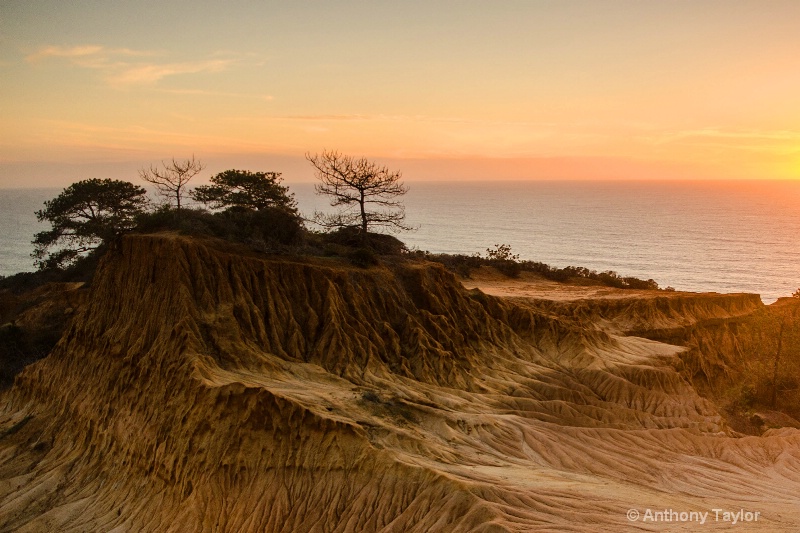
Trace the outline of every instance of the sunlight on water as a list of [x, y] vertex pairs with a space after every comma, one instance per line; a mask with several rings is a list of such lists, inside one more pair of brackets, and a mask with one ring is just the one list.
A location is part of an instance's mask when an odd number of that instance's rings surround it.
[[[413, 183], [406, 199], [408, 222], [420, 228], [401, 237], [410, 247], [435, 252], [478, 254], [497, 243], [507, 243], [522, 257], [561, 267], [575, 265], [656, 280], [662, 286], [670, 285], [680, 290], [760, 293], [766, 302], [790, 294], [800, 286], [800, 185], [795, 182], [515, 182]], [[59, 190], [0, 190], [0, 275], [32, 269], [30, 240], [35, 232], [43, 229], [32, 213]], [[290, 185], [304, 214], [327, 209], [326, 199], [315, 196], [312, 183]]]
[[[434, 252], [461, 253], [485, 252], [486, 248], [499, 243], [508, 243], [519, 256], [561, 267], [572, 265], [654, 279], [661, 285], [691, 291], [757, 292], [767, 301], [791, 294], [800, 284], [800, 185], [792, 182], [488, 182], [444, 183], [412, 183], [406, 202], [408, 221], [420, 229], [401, 238], [410, 246]], [[324, 199], [314, 198], [311, 184], [295, 188], [301, 207], [308, 212], [325, 207]]]

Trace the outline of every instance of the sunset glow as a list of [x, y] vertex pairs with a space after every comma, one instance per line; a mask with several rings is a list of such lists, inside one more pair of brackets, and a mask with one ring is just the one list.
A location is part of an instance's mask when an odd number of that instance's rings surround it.
[[108, 177], [135, 179], [135, 169], [154, 160], [197, 154], [213, 171], [236, 165], [284, 172], [290, 181], [310, 180], [311, 172], [303, 162], [303, 154], [329, 148], [383, 160], [402, 169], [408, 179], [791, 179], [800, 177], [800, 2], [437, 2], [370, 3], [278, 2], [70, 2], [5, 0], [0, 8], [0, 187], [62, 185], [75, 178]]

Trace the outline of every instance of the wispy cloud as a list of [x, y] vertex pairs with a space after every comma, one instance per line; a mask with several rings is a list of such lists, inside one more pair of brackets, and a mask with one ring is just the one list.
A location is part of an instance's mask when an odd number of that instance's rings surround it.
[[800, 132], [787, 130], [768, 131], [756, 130], [726, 130], [714, 128], [703, 128], [705, 129], [686, 130], [668, 134], [663, 137], [664, 141], [686, 138], [724, 138], [737, 139], [760, 140], [789, 140], [796, 141], [800, 136]]
[[313, 121], [326, 122], [349, 121], [379, 121], [412, 122], [449, 123], [458, 123], [469, 124], [476, 123], [484, 124], [488, 122], [495, 123], [502, 123], [525, 124], [525, 122], [483, 121], [454, 117], [440, 117], [421, 115], [399, 115], [377, 114], [312, 114], [310, 115], [290, 115], [276, 116], [271, 118], [283, 120], [300, 121]]
[[377, 116], [357, 114], [344, 114], [340, 115], [330, 114], [322, 114], [318, 115], [291, 115], [276, 117], [275, 118], [288, 120], [309, 121], [345, 121], [368, 120], [372, 120], [386, 118], [382, 116]]
[[220, 72], [226, 70], [231, 64], [232, 60], [217, 59], [217, 60], [155, 64], [141, 64], [129, 65], [109, 77], [109, 82], [114, 85], [128, 85], [151, 84], [155, 83], [166, 77], [183, 74], [193, 74], [211, 72]]
[[370, 114], [311, 114], [309, 115], [275, 115], [264, 118], [277, 120], [300, 121], [336, 122], [361, 121], [378, 121], [453, 124], [482, 126], [507, 126], [523, 128], [559, 128], [583, 131], [589, 128], [584, 123], [530, 121], [526, 120], [496, 120], [446, 116]]
[[167, 77], [179, 75], [222, 72], [236, 61], [231, 58], [214, 57], [206, 60], [180, 62], [144, 60], [161, 55], [156, 52], [123, 48], [107, 48], [99, 45], [55, 46], [45, 46], [25, 57], [29, 63], [39, 63], [50, 59], [65, 60], [78, 67], [98, 70], [102, 71], [105, 79], [111, 86], [120, 87], [155, 84]]
[[786, 130], [728, 130], [710, 127], [706, 128], [666, 132], [659, 135], [647, 137], [648, 142], [656, 146], [680, 143], [710, 146], [715, 146], [762, 152], [785, 153], [796, 153], [800, 144], [800, 131]]
[[136, 50], [125, 48], [108, 48], [97, 45], [63, 46], [48, 45], [41, 48], [25, 57], [26, 61], [30, 63], [38, 63], [50, 59], [62, 59], [80, 67], [97, 69], [117, 67], [123, 67], [129, 64], [132, 58], [140, 57], [155, 56], [157, 52]]
[[153, 89], [161, 93], [168, 94], [193, 96], [223, 97], [249, 99], [257, 99], [267, 101], [272, 101], [274, 97], [267, 94], [241, 93], [218, 91], [212, 91], [200, 89]]
[[134, 125], [128, 126], [109, 126], [81, 122], [46, 119], [37, 122], [41, 127], [35, 139], [35, 145], [59, 146], [83, 150], [102, 151], [121, 153], [138, 152], [164, 153], [166, 151], [184, 149], [206, 154], [221, 152], [262, 152], [266, 150], [290, 150], [299, 151], [301, 147], [281, 141], [224, 136], [199, 129], [179, 130], [169, 128]]
[[104, 52], [104, 47], [95, 45], [87, 45], [83, 46], [74, 46], [70, 47], [54, 46], [46, 46], [41, 48], [35, 52], [26, 56], [27, 62], [37, 62], [51, 57], [62, 58], [79, 58], [89, 56], [95, 56]]

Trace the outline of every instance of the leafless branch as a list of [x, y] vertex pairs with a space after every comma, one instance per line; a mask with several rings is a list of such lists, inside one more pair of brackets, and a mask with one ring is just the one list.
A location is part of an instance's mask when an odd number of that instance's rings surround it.
[[[406, 194], [409, 189], [400, 180], [402, 176], [400, 172], [392, 171], [365, 158], [356, 159], [333, 151], [325, 151], [315, 155], [306, 154], [306, 159], [314, 166], [316, 178], [321, 182], [315, 185], [316, 193], [331, 196], [331, 206], [343, 208], [334, 215], [316, 214], [315, 219], [322, 227], [332, 228], [354, 226], [359, 226], [365, 235], [370, 227], [381, 227], [393, 230], [407, 230], [414, 229], [402, 223], [405, 218], [404, 205], [398, 198]], [[377, 212], [372, 206], [384, 209]]]
[[170, 202], [174, 201], [177, 210], [181, 210], [181, 202], [185, 192], [185, 188], [191, 179], [206, 167], [192, 155], [191, 159], [179, 161], [173, 158], [170, 162], [161, 161], [161, 168], [151, 164], [150, 169], [140, 169], [139, 174], [141, 179], [155, 186], [159, 194]]

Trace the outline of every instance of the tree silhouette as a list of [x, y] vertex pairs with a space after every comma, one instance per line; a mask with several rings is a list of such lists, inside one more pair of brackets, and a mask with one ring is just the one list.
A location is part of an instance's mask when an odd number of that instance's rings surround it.
[[185, 193], [185, 189], [189, 181], [206, 167], [192, 155], [191, 159], [180, 161], [173, 159], [169, 162], [162, 161], [161, 168], [151, 165], [149, 169], [143, 169], [138, 172], [141, 179], [155, 186], [159, 194], [170, 202], [174, 201], [176, 209], [180, 212], [182, 199]]
[[406, 194], [409, 188], [400, 181], [401, 174], [363, 158], [358, 159], [340, 154], [335, 151], [325, 151], [313, 156], [306, 154], [306, 159], [315, 167], [315, 174], [320, 183], [315, 185], [316, 193], [331, 196], [331, 206], [341, 208], [336, 214], [315, 213], [315, 221], [324, 227], [331, 229], [351, 227], [358, 227], [363, 239], [371, 228], [384, 228], [395, 231], [413, 229], [404, 224], [405, 216], [404, 205], [398, 198]]
[[276, 208], [295, 214], [297, 210], [293, 194], [288, 193], [288, 187], [281, 185], [282, 180], [280, 173], [270, 172], [254, 172], [238, 170], [228, 170], [211, 177], [211, 185], [198, 186], [190, 193], [193, 200], [209, 205], [213, 209], [241, 208], [257, 210]]
[[[41, 222], [46, 221], [52, 225], [51, 229], [37, 233], [33, 239], [34, 249], [32, 256], [40, 269], [53, 268], [63, 268], [74, 263], [102, 244], [120, 233], [133, 229], [136, 215], [140, 214], [147, 204], [146, 189], [125, 181], [105, 179], [91, 179], [74, 183], [65, 189], [55, 198], [45, 202], [45, 208], [36, 212], [37, 219]], [[60, 244], [64, 247], [56, 251], [48, 254], [48, 250]]]

